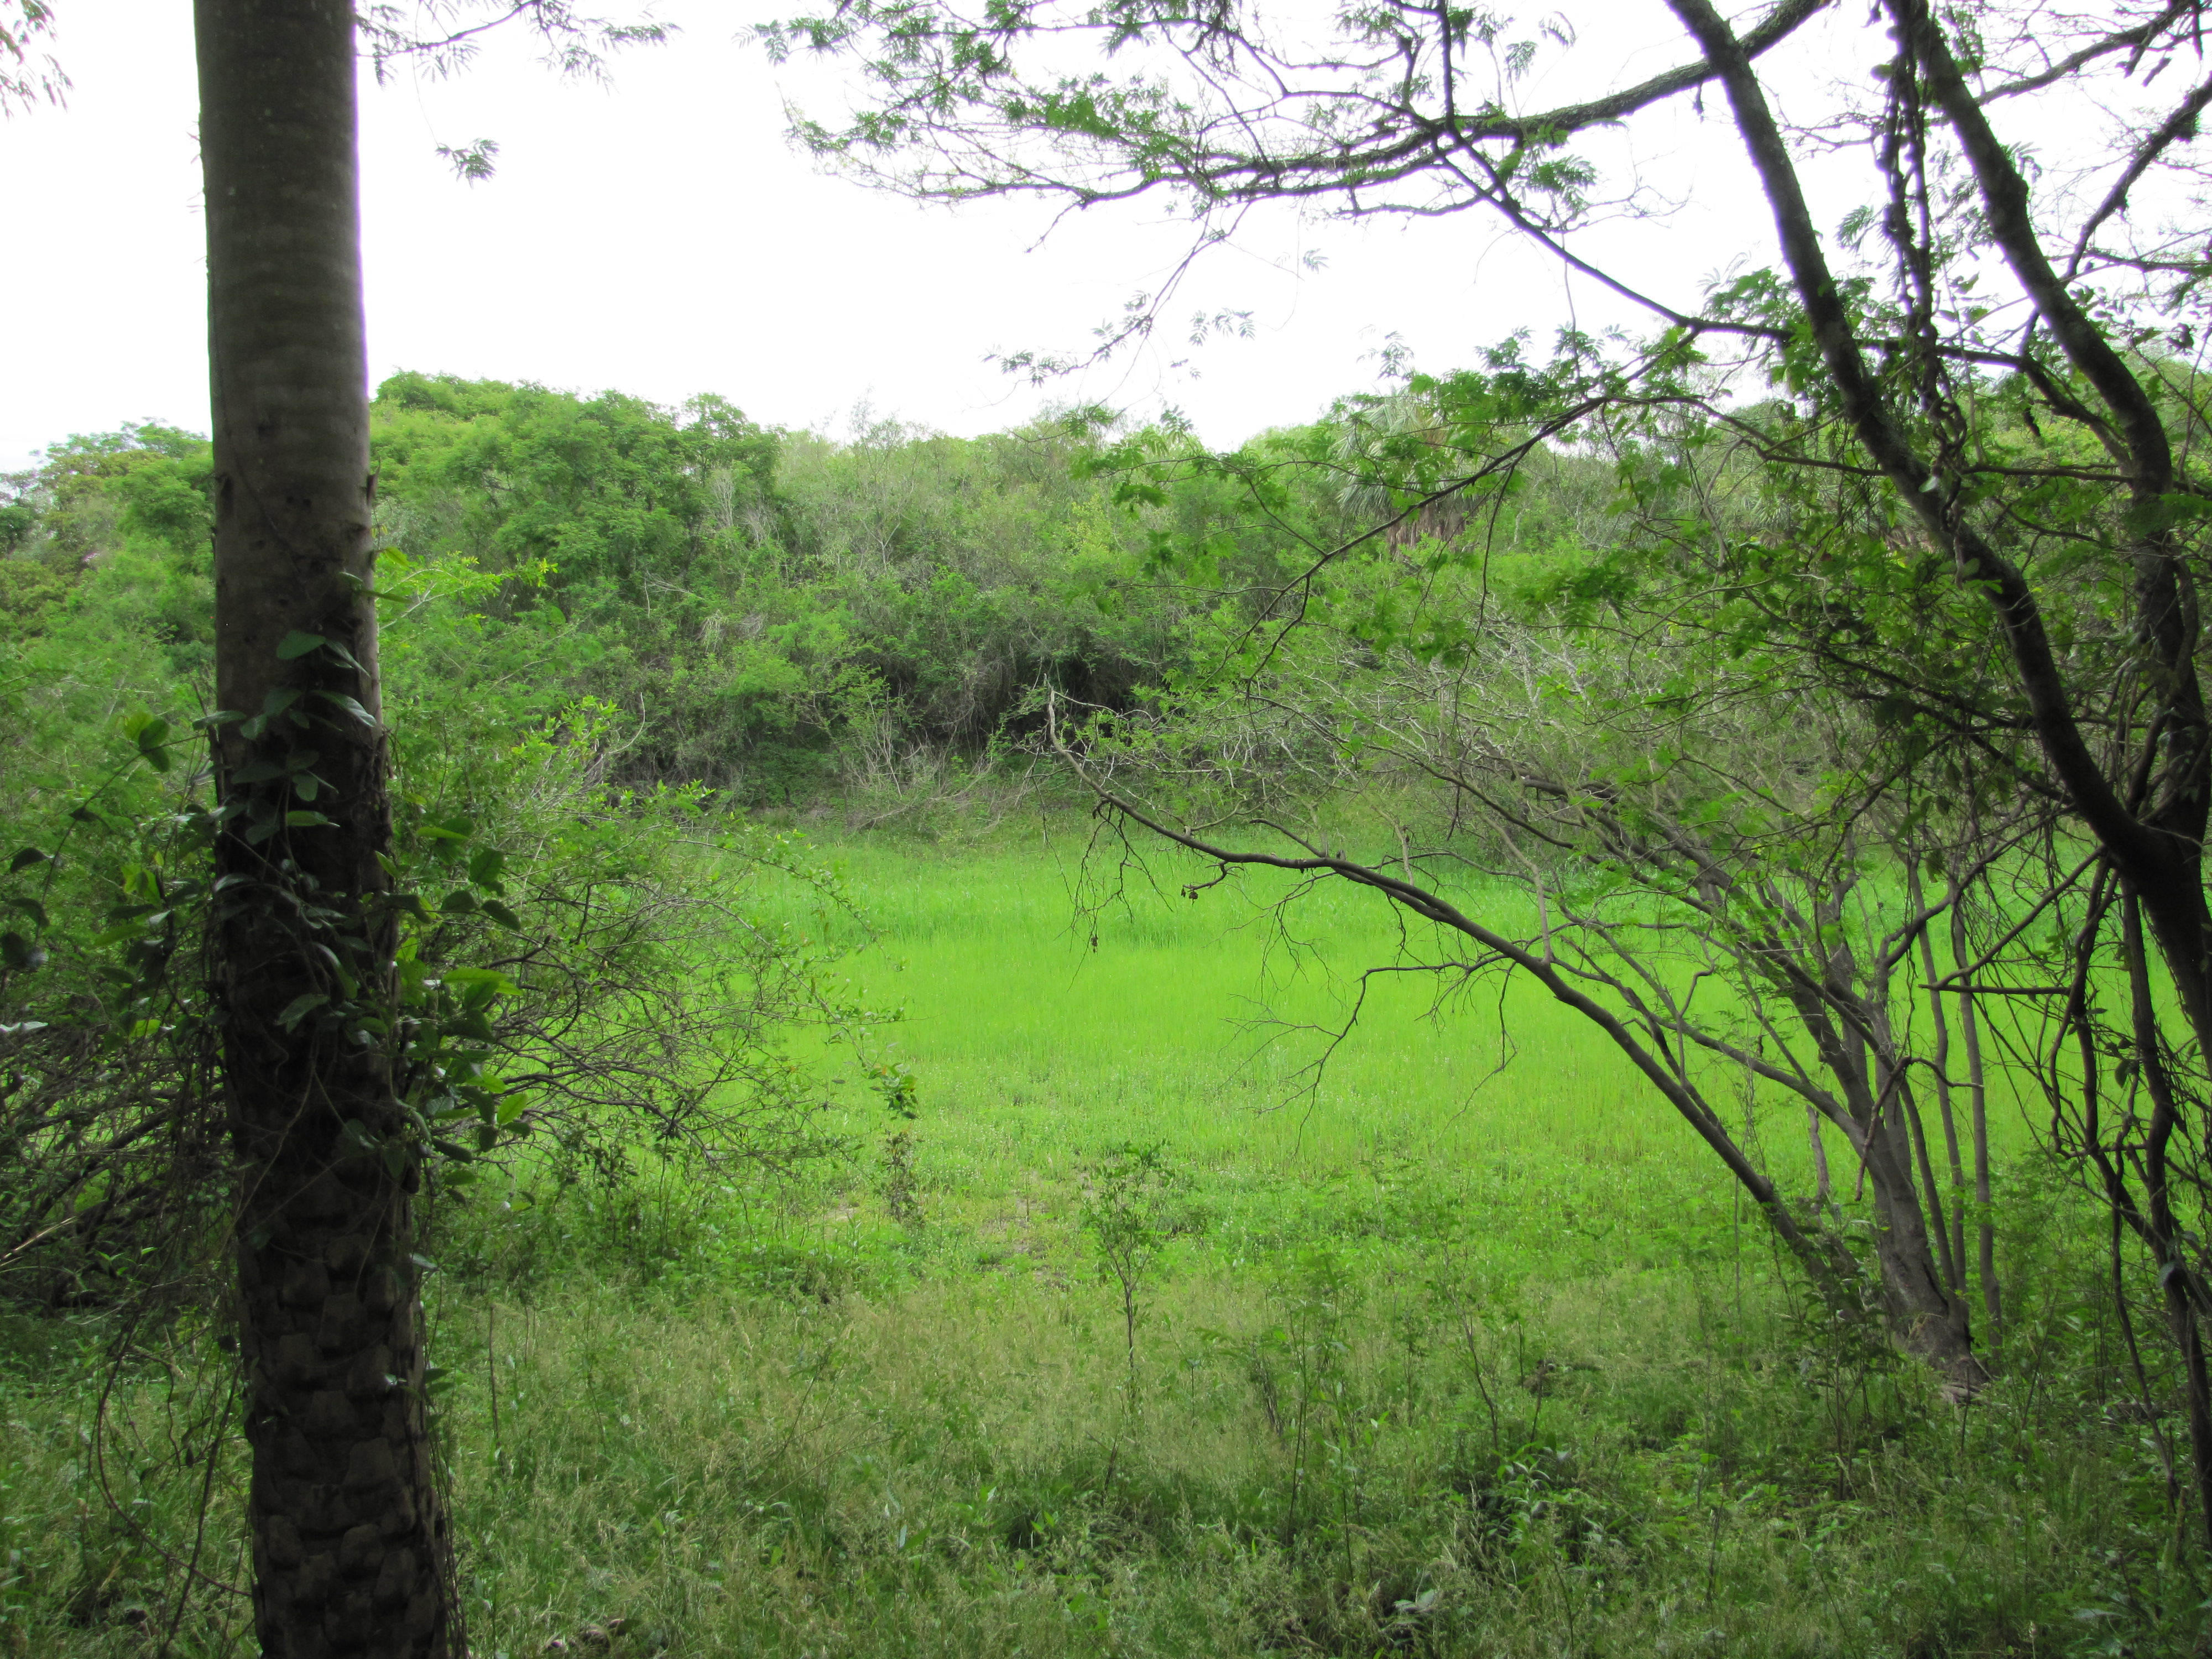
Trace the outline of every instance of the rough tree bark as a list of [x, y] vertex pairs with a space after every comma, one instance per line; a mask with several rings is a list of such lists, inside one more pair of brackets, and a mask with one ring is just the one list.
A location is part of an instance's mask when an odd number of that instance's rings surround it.
[[447, 1612], [448, 1548], [427, 1443], [418, 1275], [412, 1258], [411, 1196], [419, 1182], [378, 1024], [390, 1032], [392, 933], [386, 864], [392, 839], [376, 678], [365, 348], [359, 264], [354, 16], [347, 0], [196, 0], [208, 237], [210, 360], [216, 474], [217, 706], [239, 716], [217, 726], [219, 915], [211, 953], [236, 1173], [237, 1315], [246, 1386], [256, 1632], [275, 1659], [449, 1655], [459, 1646]]

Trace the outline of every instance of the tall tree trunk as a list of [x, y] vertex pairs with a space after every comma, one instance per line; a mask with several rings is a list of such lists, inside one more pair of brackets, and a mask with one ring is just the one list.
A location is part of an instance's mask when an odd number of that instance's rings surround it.
[[256, 1631], [272, 1659], [451, 1654], [447, 1541], [427, 1445], [418, 1276], [412, 1259], [411, 1203], [419, 1169], [394, 1092], [387, 1045], [395, 1025], [387, 867], [392, 840], [376, 675], [365, 349], [359, 266], [354, 19], [348, 0], [195, 0], [208, 239], [215, 465], [218, 708], [235, 714], [217, 729], [219, 904], [211, 971], [223, 1026], [223, 1068], [236, 1158], [237, 1310], [246, 1382]]
[[[1935, 988], [1938, 980], [1930, 924], [1918, 929], [1917, 946], [1924, 991], [1931, 1017], [1933, 1047], [1930, 1060], [1939, 1117], [1944, 1138], [1952, 1197], [1948, 1239], [1948, 1258], [1960, 1276], [1954, 1281], [1954, 1290], [1963, 1286], [1966, 1260], [1966, 1216], [1968, 1206], [1965, 1171], [1954, 1105], [1950, 1072], [1951, 1042], [1943, 993]], [[1917, 912], [1924, 909], [1924, 899], [1917, 865], [1906, 860], [1909, 900]], [[1954, 918], [1965, 898], [1954, 879], [1947, 898]], [[1985, 1339], [1994, 1345], [1995, 1332], [1985, 1332]], [[1932, 1193], [1935, 1182], [1931, 1172], [1928, 1181]]]
[[1808, 1101], [1806, 1104], [1809, 1145], [1814, 1166], [1815, 1186], [1813, 1206], [1816, 1213], [1827, 1214], [1833, 1211], [1832, 1219], [1837, 1226], [1841, 1224], [1840, 1209], [1834, 1205], [1831, 1171], [1821, 1127], [1821, 1120], [1818, 1109]]

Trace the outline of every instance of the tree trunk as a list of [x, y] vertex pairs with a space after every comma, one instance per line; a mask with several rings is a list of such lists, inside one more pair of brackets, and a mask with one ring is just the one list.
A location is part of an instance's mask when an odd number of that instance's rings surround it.
[[1953, 1392], [1969, 1395], [1987, 1382], [1987, 1373], [1972, 1351], [1971, 1327], [1964, 1297], [1947, 1290], [1911, 1174], [1910, 1152], [1900, 1149], [1905, 1136], [1890, 1127], [1903, 1110], [1901, 1101], [1893, 1097], [1881, 1109], [1883, 1121], [1863, 1124], [1857, 1146], [1876, 1212], [1874, 1240], [1889, 1325], [1902, 1346], [1938, 1370]]
[[1978, 1209], [1978, 1261], [1986, 1319], [1985, 1334], [1993, 1352], [2001, 1349], [2003, 1332], [2002, 1291], [1996, 1270], [1984, 1074], [1974, 994], [1964, 979], [1972, 963], [1963, 909], [1954, 905], [1952, 914], [1952, 949], [1955, 973], [1962, 977], [1959, 991], [1961, 1031], [1966, 1051], [1974, 1164], [1975, 1200]]
[[[1859, 972], [1846, 947], [1838, 947], [1827, 963], [1824, 990], [1802, 981], [1784, 991], [1835, 1085], [1838, 1102], [1831, 1116], [1858, 1158], [1861, 1182], [1872, 1194], [1875, 1215], [1874, 1235], [1887, 1322], [1901, 1346], [1939, 1370], [1954, 1395], [1971, 1395], [1987, 1382], [1987, 1372], [1972, 1352], [1971, 1323], [1963, 1297], [1947, 1287], [1912, 1176], [1912, 1147], [1905, 1127], [1905, 1080], [1887, 1042], [1888, 1023], [1881, 1012], [1887, 987], [1879, 983], [1863, 994], [1854, 988]], [[1879, 1048], [1868, 1044], [1865, 1032], [1876, 1033]]]
[[[1923, 983], [1930, 1013], [1934, 1043], [1930, 1060], [1936, 1103], [1946, 1150], [1952, 1200], [1947, 1242], [1948, 1264], [1957, 1272], [1951, 1288], [1964, 1288], [1967, 1258], [1966, 1231], [1966, 1183], [1954, 1104], [1950, 1073], [1951, 1042], [1943, 994], [1936, 988], [1938, 978], [1929, 925], [1918, 928], [1917, 946]], [[1924, 898], [1917, 863], [1906, 860], [1909, 900], [1916, 910], [1924, 909]], [[1954, 880], [1947, 898], [1954, 921], [1959, 916], [1965, 896]], [[1931, 1194], [1936, 1190], [1932, 1170], [1926, 1177]], [[1994, 1345], [1994, 1332], [1985, 1332], [1985, 1337]]]
[[256, 1631], [264, 1653], [277, 1659], [452, 1654], [447, 1541], [427, 1443], [418, 1277], [412, 1255], [411, 1205], [419, 1165], [392, 1086], [392, 916], [387, 896], [391, 830], [375, 670], [366, 367], [359, 264], [353, 8], [345, 0], [196, 0], [208, 239], [215, 461], [217, 681], [218, 901], [210, 971], [222, 1024], [227, 1103], [236, 1158], [237, 1314], [246, 1385]]

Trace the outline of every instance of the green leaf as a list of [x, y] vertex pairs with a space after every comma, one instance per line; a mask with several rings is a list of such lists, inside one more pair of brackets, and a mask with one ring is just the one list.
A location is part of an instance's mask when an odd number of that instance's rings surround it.
[[469, 879], [475, 884], [500, 890], [500, 880], [506, 861], [506, 855], [497, 848], [482, 848], [471, 854], [467, 866]]
[[289, 827], [319, 827], [333, 825], [334, 821], [319, 812], [309, 811], [291, 811], [284, 814], [284, 823]]
[[26, 846], [19, 850], [9, 861], [9, 872], [13, 874], [40, 863], [50, 860], [51, 855], [33, 846]]
[[477, 908], [477, 902], [474, 896], [464, 889], [449, 893], [441, 902], [439, 908], [443, 912], [451, 915], [466, 915]]
[[343, 693], [319, 690], [313, 695], [356, 718], [363, 724], [374, 729], [379, 726], [376, 719], [353, 696]]
[[5, 901], [9, 906], [31, 917], [39, 929], [44, 930], [50, 925], [46, 913], [40, 901], [26, 897], [12, 897]]
[[277, 1016], [278, 1024], [289, 1031], [294, 1030], [307, 1015], [330, 1000], [325, 994], [310, 993], [295, 997]]
[[15, 931], [0, 933], [0, 960], [9, 969], [21, 971], [33, 971], [44, 965], [47, 958], [46, 954]]
[[325, 640], [324, 647], [332, 655], [345, 664], [361, 672], [366, 672], [344, 644], [336, 640]]
[[329, 643], [325, 636], [294, 630], [287, 635], [277, 648], [276, 654], [280, 660], [293, 660], [307, 655]]
[[138, 752], [155, 770], [164, 772], [169, 769], [171, 759], [164, 745], [170, 732], [168, 723], [158, 716], [145, 720], [132, 735]]
[[[242, 735], [250, 739], [257, 739], [263, 736], [278, 717], [286, 714], [307, 693], [296, 688], [280, 688], [266, 693], [261, 710], [258, 714], [246, 720], [240, 729]], [[303, 726], [307, 723], [302, 716], [294, 714], [290, 717], [295, 725]]]
[[483, 913], [511, 931], [521, 932], [521, 925], [518, 917], [511, 908], [498, 900], [488, 899], [482, 902], [479, 907]]

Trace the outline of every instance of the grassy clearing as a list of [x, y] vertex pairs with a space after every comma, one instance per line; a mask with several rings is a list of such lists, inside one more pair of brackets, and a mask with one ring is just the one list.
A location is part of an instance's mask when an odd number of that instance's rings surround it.
[[[984, 854], [939, 854], [866, 842], [842, 854], [885, 941], [861, 973], [878, 996], [908, 1008], [899, 1042], [925, 1082], [928, 1152], [945, 1188], [978, 1201], [1104, 1140], [1164, 1139], [1195, 1165], [1249, 1177], [1276, 1174], [1310, 1185], [1378, 1158], [1416, 1158], [1441, 1170], [1506, 1158], [1525, 1164], [1529, 1210], [1574, 1200], [1650, 1220], [1695, 1195], [1733, 1204], [1726, 1177], [1647, 1083], [1583, 1020], [1524, 978], [1456, 988], [1428, 975], [1382, 975], [1360, 983], [1360, 969], [1392, 963], [1399, 943], [1395, 913], [1376, 895], [1326, 884], [1303, 896], [1283, 923], [1271, 908], [1290, 884], [1257, 875], [1186, 900], [1182, 884], [1212, 877], [1212, 867], [1165, 854], [1122, 883], [1129, 897], [1088, 923], [1076, 914], [1086, 879], [1083, 837], [1062, 829]], [[1802, 1106], [1762, 1088], [1754, 1102], [1758, 1146], [1787, 1191], [1810, 1192], [1811, 1164]], [[2025, 1154], [2031, 1139], [1998, 1079], [1995, 1126], [2001, 1153]], [[1514, 928], [1534, 928], [1534, 907], [1522, 893], [1481, 894], [1483, 913]], [[1361, 995], [1360, 1024], [1341, 1048], [1328, 1044]], [[1717, 1098], [1742, 1098], [1743, 1081], [1728, 1078], [1711, 1090]], [[1848, 1154], [1832, 1134], [1829, 1156], [1841, 1168]]]
[[[881, 1121], [851, 1122], [870, 1156], [781, 1195], [659, 1184], [484, 1196], [447, 1220], [432, 1316], [466, 1601], [477, 1651], [514, 1659], [611, 1628], [615, 1651], [680, 1655], [1960, 1655], [2191, 1652], [2202, 1618], [2088, 1235], [2017, 1154], [2009, 1164], [2003, 1253], [2016, 1310], [2004, 1379], [1965, 1412], [1941, 1404], [1918, 1372], [1808, 1319], [1723, 1181], [1620, 1062], [1541, 1001], [1507, 1005], [1518, 1049], [1500, 1073], [1493, 1001], [1429, 1009], [1423, 988], [1393, 981], [1315, 1087], [1298, 1092], [1310, 1040], [1264, 1043], [1261, 1005], [1295, 1024], [1331, 1018], [1349, 969], [1389, 946], [1379, 906], [1317, 896], [1292, 954], [1231, 894], [1146, 902], [1072, 930], [1070, 848], [1022, 844], [955, 856], [867, 843], [846, 855], [885, 939], [862, 976], [909, 1006], [900, 1044], [922, 1080], [924, 1115], [886, 1163]], [[107, 1479], [137, 1531], [111, 1518], [88, 1449], [98, 1331], [49, 1322], [11, 1333], [0, 1631], [19, 1653], [142, 1655], [158, 1650], [193, 1534], [198, 1480], [132, 1480], [213, 1405], [211, 1352], [186, 1331], [115, 1391]], [[1158, 1217], [1165, 1249], [1142, 1283], [1135, 1355], [1082, 1228], [1089, 1161], [1109, 1142], [1162, 1140], [1182, 1179]], [[235, 1445], [217, 1463], [203, 1566], [237, 1573]], [[234, 1651], [235, 1605], [213, 1595], [176, 1619], [175, 1654]], [[1796, 1180], [1802, 1121], [1765, 1102], [1765, 1146]]]

